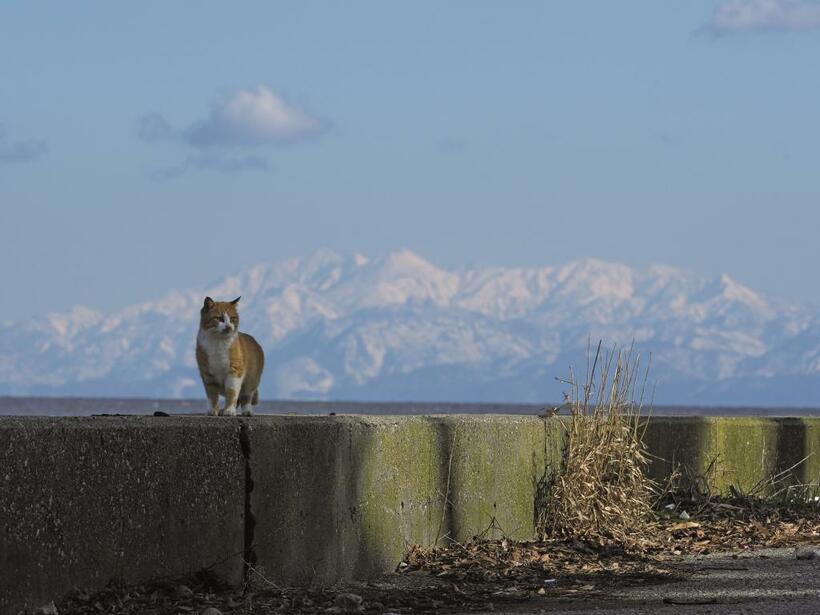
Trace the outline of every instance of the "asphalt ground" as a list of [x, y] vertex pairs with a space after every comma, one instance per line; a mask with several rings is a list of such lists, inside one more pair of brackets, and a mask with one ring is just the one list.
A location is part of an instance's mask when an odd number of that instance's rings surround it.
[[613, 615], [653, 614], [668, 615], [712, 614], [719, 615], [787, 614], [791, 615], [820, 614], [820, 548], [815, 559], [797, 559], [794, 548], [761, 550], [736, 555], [722, 554], [683, 558], [668, 563], [676, 573], [675, 581], [616, 589], [604, 598], [579, 598], [570, 600], [534, 599], [526, 603], [510, 605], [485, 613], [514, 613], [518, 615], [548, 613], [552, 615], [566, 614], [605, 613]]

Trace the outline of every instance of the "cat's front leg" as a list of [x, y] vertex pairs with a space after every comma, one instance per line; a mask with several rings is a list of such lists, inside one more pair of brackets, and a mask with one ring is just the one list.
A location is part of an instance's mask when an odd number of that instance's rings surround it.
[[225, 406], [223, 414], [227, 416], [236, 416], [237, 410], [236, 406], [240, 391], [241, 390], [242, 378], [237, 376], [229, 376], [225, 382]]
[[213, 416], [217, 416], [219, 413], [219, 397], [220, 391], [218, 386], [205, 384], [205, 388], [209, 406], [208, 409], [208, 415]]

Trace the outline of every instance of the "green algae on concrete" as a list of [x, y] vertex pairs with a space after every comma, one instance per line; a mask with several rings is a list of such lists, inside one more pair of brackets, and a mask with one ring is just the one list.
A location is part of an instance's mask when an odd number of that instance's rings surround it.
[[[536, 483], [543, 473], [560, 467], [565, 432], [562, 419], [507, 415], [503, 416], [265, 416], [241, 419], [199, 417], [58, 419], [0, 419], [0, 615], [28, 606], [39, 606], [75, 585], [97, 588], [113, 577], [133, 581], [161, 574], [189, 572], [224, 559], [221, 571], [236, 582], [241, 576], [243, 551], [251, 565], [279, 584], [326, 583], [367, 578], [394, 569], [410, 545], [465, 539], [482, 532], [532, 539]], [[820, 418], [781, 418], [649, 418], [644, 439], [653, 458], [648, 471], [661, 484], [675, 465], [708, 475], [712, 492], [725, 491], [732, 484], [744, 490], [805, 459], [794, 471], [794, 481], [809, 482], [820, 479]]]
[[472, 536], [485, 533], [490, 537], [499, 537], [503, 534], [514, 539], [528, 539], [534, 535], [534, 509], [536, 485], [546, 466], [555, 467], [560, 465], [563, 429], [557, 420], [518, 416], [506, 417], [476, 417], [454, 416], [435, 419], [449, 449], [445, 456], [449, 462], [448, 516], [447, 535], [450, 539], [461, 541]]
[[360, 434], [361, 447], [357, 456], [361, 461], [359, 476], [360, 500], [359, 517], [362, 533], [361, 549], [368, 551], [369, 555], [362, 554], [362, 560], [376, 566], [394, 568], [398, 562], [396, 556], [401, 557], [412, 544], [432, 544], [446, 515], [444, 501], [439, 491], [446, 469], [435, 425], [422, 419], [413, 418], [409, 420], [368, 423], [365, 433]]
[[820, 485], [820, 420], [807, 418], [795, 418], [793, 419], [782, 419], [796, 424], [792, 429], [797, 431], [790, 440], [784, 443], [784, 447], [787, 446], [796, 453], [792, 457], [799, 457], [806, 460], [801, 466], [797, 475], [803, 484]]
[[[665, 417], [650, 419], [644, 440], [653, 459], [649, 469], [650, 474], [656, 481], [664, 482], [674, 468], [682, 469], [690, 475], [702, 478], [705, 485], [714, 493], [726, 493], [731, 486], [747, 492], [794, 466], [788, 479], [794, 482], [812, 482], [820, 478], [820, 419], [811, 418], [695, 417]], [[765, 486], [761, 495], [766, 493]]]
[[253, 482], [252, 507], [255, 520], [253, 547], [257, 567], [285, 583], [321, 583], [365, 577], [395, 568], [411, 544], [431, 545], [444, 540], [463, 540], [488, 528], [522, 538], [533, 536], [535, 485], [544, 469], [545, 451], [552, 463], [559, 463], [559, 451], [553, 439], [559, 428], [535, 417], [331, 417], [261, 417], [249, 422]]

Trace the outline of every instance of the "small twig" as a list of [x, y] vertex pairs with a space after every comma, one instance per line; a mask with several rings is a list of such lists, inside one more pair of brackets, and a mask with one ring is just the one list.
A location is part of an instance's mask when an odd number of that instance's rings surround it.
[[449, 453], [447, 477], [442, 512], [433, 545], [438, 545], [446, 516], [449, 502], [450, 485], [451, 479], [452, 464], [454, 453], [457, 434], [457, 429], [454, 429]]
[[271, 587], [277, 590], [282, 590], [282, 588], [273, 582], [268, 579], [259, 569], [253, 567], [249, 562], [245, 562], [248, 572], [248, 581], [251, 577], [251, 574], [260, 579], [265, 583]]

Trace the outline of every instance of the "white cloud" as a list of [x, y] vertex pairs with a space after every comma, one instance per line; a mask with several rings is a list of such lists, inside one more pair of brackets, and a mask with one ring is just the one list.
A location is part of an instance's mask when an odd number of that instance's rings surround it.
[[286, 100], [265, 86], [259, 86], [251, 90], [239, 90], [231, 96], [216, 103], [213, 107], [208, 117], [195, 123], [181, 133], [181, 138], [195, 148], [227, 147], [250, 147], [286, 144], [318, 134], [323, 128], [323, 124]]
[[705, 27], [705, 31], [718, 35], [754, 31], [803, 31], [820, 29], [820, 2], [807, 0], [724, 0], [716, 8], [709, 22]]
[[191, 170], [201, 170], [228, 173], [251, 170], [264, 170], [268, 168], [267, 159], [256, 155], [238, 156], [237, 151], [261, 148], [267, 146], [280, 146], [319, 136], [327, 127], [326, 123], [317, 119], [265, 86], [260, 85], [254, 88], [239, 90], [215, 103], [206, 117], [183, 128], [176, 128], [160, 113], [149, 113], [137, 119], [137, 134], [146, 143], [176, 142], [201, 153], [196, 155], [189, 154], [181, 164], [150, 173], [157, 179], [167, 179], [180, 176]]

